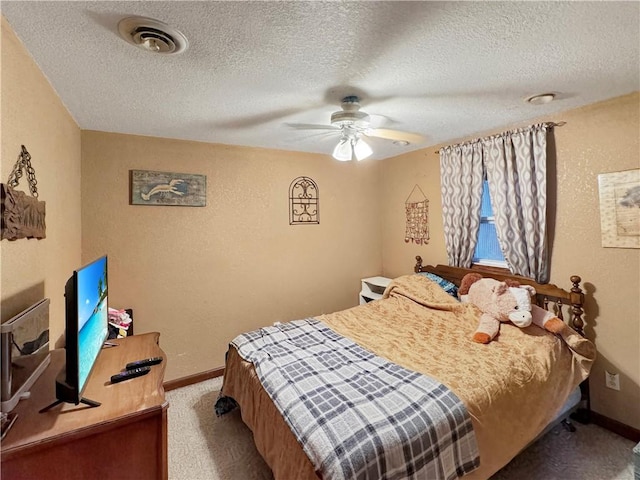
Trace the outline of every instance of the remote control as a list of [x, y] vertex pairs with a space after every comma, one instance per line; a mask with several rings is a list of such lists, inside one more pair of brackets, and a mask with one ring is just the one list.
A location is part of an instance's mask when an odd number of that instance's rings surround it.
[[161, 363], [163, 359], [162, 357], [153, 357], [141, 360], [132, 362], [127, 364], [125, 368], [128, 370], [136, 369], [136, 368], [154, 365]]
[[144, 375], [150, 372], [151, 367], [147, 366], [145, 367], [141, 367], [130, 370], [126, 370], [115, 375], [111, 376], [111, 383], [116, 383], [133, 378]]

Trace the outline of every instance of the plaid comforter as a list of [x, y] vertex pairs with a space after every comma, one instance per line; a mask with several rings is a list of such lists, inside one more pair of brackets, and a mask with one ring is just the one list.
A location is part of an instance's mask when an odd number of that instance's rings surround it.
[[341, 336], [316, 319], [306, 319], [264, 328], [238, 336], [232, 342], [242, 358], [253, 363], [260, 380], [315, 467], [323, 479], [453, 479], [472, 471], [479, 465], [479, 455], [469, 414], [463, 404], [448, 388], [432, 379], [389, 362]]

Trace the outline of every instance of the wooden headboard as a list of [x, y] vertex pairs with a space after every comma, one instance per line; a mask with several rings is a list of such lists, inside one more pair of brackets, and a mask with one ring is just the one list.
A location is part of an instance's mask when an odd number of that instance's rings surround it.
[[575, 275], [570, 277], [572, 288], [568, 291], [553, 284], [539, 284], [530, 278], [514, 275], [456, 267], [445, 265], [423, 266], [421, 256], [416, 256], [416, 264], [414, 268], [415, 273], [426, 272], [435, 274], [450, 281], [459, 286], [462, 278], [469, 273], [479, 273], [483, 276], [497, 279], [502, 281], [506, 279], [514, 280], [522, 284], [532, 285], [536, 291], [536, 302], [538, 306], [553, 311], [558, 318], [564, 321], [563, 306], [570, 314], [568, 324], [584, 337], [584, 323], [582, 317], [583, 313], [584, 295], [580, 285], [581, 277]]

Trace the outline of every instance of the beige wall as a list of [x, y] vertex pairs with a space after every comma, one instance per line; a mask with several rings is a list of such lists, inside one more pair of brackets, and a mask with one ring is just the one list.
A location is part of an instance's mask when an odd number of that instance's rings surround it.
[[[543, 120], [566, 121], [566, 125], [555, 130], [557, 161], [550, 166], [549, 197], [550, 207], [555, 207], [555, 225], [552, 236], [551, 282], [566, 288], [570, 287], [569, 276], [576, 274], [582, 276], [586, 293], [587, 334], [596, 340], [599, 356], [591, 376], [592, 407], [596, 412], [640, 429], [640, 265], [640, 249], [601, 248], [597, 174], [640, 168], [640, 94], [634, 94], [552, 116]], [[383, 161], [381, 195], [385, 200], [381, 208], [382, 222], [383, 270], [387, 276], [395, 276], [406, 272], [415, 255], [421, 255], [427, 263], [447, 263], [441, 214], [439, 158], [435, 147]], [[404, 243], [404, 201], [415, 184], [420, 185], [430, 202], [430, 219], [431, 241], [425, 246]], [[621, 391], [613, 391], [604, 387], [604, 369], [620, 375]]]
[[[80, 262], [81, 237], [80, 220], [80, 130], [50, 85], [2, 16], [1, 31], [1, 116], [0, 120], [1, 150], [0, 179], [4, 184], [7, 180], [23, 144], [31, 154], [38, 184], [39, 199], [46, 202], [46, 240], [24, 239], [10, 242], [6, 240], [0, 242], [0, 271], [1, 321], [6, 320], [43, 297], [50, 297], [50, 337], [53, 344], [64, 332], [64, 286], [68, 277]], [[26, 176], [21, 180], [19, 188], [28, 192]]]
[[[109, 255], [110, 305], [134, 308], [135, 331], [161, 331], [161, 347], [168, 353], [167, 381], [223, 366], [228, 343], [238, 333], [277, 321], [287, 321], [357, 305], [360, 278], [381, 272], [381, 248], [378, 207], [379, 163], [340, 163], [327, 156], [85, 131], [82, 131], [82, 227], [83, 261], [88, 261], [104, 253]], [[133, 169], [202, 174], [207, 176], [207, 207], [129, 206], [129, 170]], [[291, 180], [302, 175], [311, 177], [318, 185], [320, 194], [320, 225], [289, 225], [288, 191]]]

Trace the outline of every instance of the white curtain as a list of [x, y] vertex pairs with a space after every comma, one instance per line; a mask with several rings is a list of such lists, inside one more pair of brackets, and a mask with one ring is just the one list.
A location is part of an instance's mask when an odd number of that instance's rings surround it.
[[482, 147], [480, 142], [472, 142], [454, 146], [445, 147], [440, 150], [441, 187], [444, 233], [449, 265], [467, 268], [471, 265], [476, 245], [480, 221], [482, 192], [483, 186], [483, 170]]
[[554, 124], [544, 123], [440, 149], [443, 217], [445, 241], [450, 265], [468, 268], [471, 264], [478, 236], [483, 177], [485, 170], [488, 182], [497, 235], [502, 251], [512, 273], [535, 279], [538, 283], [547, 283], [549, 278], [549, 265], [546, 222], [546, 164], [547, 132]]
[[513, 273], [535, 279], [539, 283], [546, 283], [549, 279], [546, 219], [546, 166], [547, 124], [538, 124], [530, 127], [509, 132], [486, 139], [483, 143], [485, 165], [497, 235], [504, 255]]

